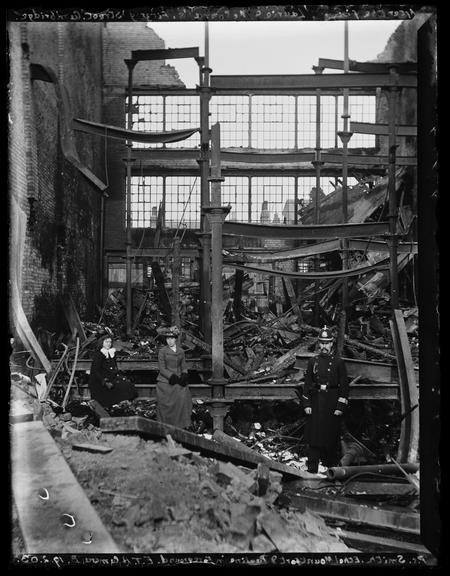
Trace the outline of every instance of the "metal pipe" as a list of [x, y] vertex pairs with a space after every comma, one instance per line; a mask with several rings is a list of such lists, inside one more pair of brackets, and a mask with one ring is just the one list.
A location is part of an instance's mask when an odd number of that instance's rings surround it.
[[327, 476], [331, 479], [336, 480], [346, 478], [348, 478], [357, 474], [370, 473], [375, 473], [389, 475], [402, 476], [403, 474], [399, 468], [400, 465], [404, 472], [412, 474], [416, 472], [419, 468], [419, 464], [403, 463], [398, 465], [392, 464], [369, 465], [363, 466], [350, 466], [332, 467], [327, 470]]
[[[132, 160], [131, 156], [132, 142], [130, 139], [126, 144], [127, 148], [126, 171], [126, 262], [126, 325], [127, 335], [131, 337], [132, 327], [132, 294], [131, 281], [132, 265], [131, 248], [132, 244], [131, 225], [131, 168]], [[127, 129], [132, 130], [132, 103], [133, 81], [133, 71], [136, 61], [127, 59], [125, 61], [128, 68], [128, 99], [127, 122]]]

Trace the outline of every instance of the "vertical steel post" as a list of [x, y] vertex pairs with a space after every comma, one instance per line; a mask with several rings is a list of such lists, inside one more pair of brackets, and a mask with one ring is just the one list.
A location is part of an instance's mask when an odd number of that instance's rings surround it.
[[221, 206], [221, 183], [225, 179], [221, 176], [220, 155], [220, 124], [212, 125], [211, 136], [211, 205], [206, 210], [211, 228], [212, 283], [211, 308], [212, 338], [212, 375], [211, 382], [213, 399], [224, 398], [224, 387], [226, 382], [224, 378], [223, 323], [223, 314], [222, 253], [222, 231], [224, 219], [230, 210], [230, 206], [225, 207]]
[[[343, 89], [343, 131], [338, 133], [343, 145], [342, 184], [342, 222], [345, 223], [348, 221], [348, 192], [347, 188], [348, 168], [348, 143], [352, 135], [348, 129], [349, 125], [348, 122], [350, 117], [349, 112], [349, 88]], [[345, 20], [344, 39], [344, 73], [349, 73], [348, 37], [348, 22]], [[348, 307], [348, 279], [344, 277], [342, 285], [342, 304], [343, 312], [346, 312]], [[344, 238], [343, 242], [342, 267], [344, 270], [348, 268], [348, 239]]]
[[181, 267], [180, 238], [176, 237], [174, 240], [173, 254], [172, 269], [172, 324], [180, 328], [180, 304], [179, 300], [180, 294], [180, 279]]
[[200, 236], [202, 249], [200, 283], [200, 326], [205, 340], [209, 345], [211, 341], [211, 319], [210, 315], [211, 305], [211, 276], [210, 272], [211, 246], [210, 229], [209, 222], [204, 211], [210, 205], [209, 192], [209, 142], [210, 138], [209, 123], [209, 105], [210, 97], [209, 76], [212, 70], [209, 66], [209, 35], [208, 22], [205, 22], [205, 40], [203, 64], [199, 63], [200, 79], [200, 119], [201, 137], [200, 156], [199, 160], [201, 180], [201, 197]]
[[[390, 87], [389, 94], [388, 143], [389, 153], [388, 176], [389, 208], [390, 236], [390, 272], [391, 294], [391, 306], [393, 311], [398, 308], [398, 273], [397, 250], [397, 207], [395, 171], [396, 163], [396, 109], [397, 87]], [[391, 76], [395, 79], [397, 74], [395, 67], [391, 67], [390, 72]]]
[[[126, 144], [127, 146], [126, 173], [126, 327], [127, 335], [131, 337], [132, 327], [132, 293], [131, 280], [132, 268], [131, 247], [132, 243], [131, 226], [131, 166], [134, 161], [131, 157], [132, 141], [128, 140]], [[127, 129], [132, 130], [132, 104], [133, 82], [133, 71], [137, 61], [129, 59], [124, 59], [128, 69], [128, 97], [127, 120]]]
[[[320, 98], [321, 94], [321, 90], [317, 88], [316, 93], [316, 136], [315, 159], [312, 163], [315, 168], [316, 184], [316, 192], [314, 200], [314, 224], [320, 224], [320, 213], [319, 196], [321, 173], [321, 167], [323, 163], [321, 159], [321, 102]], [[319, 300], [318, 293], [320, 285], [319, 279], [316, 282], [316, 291], [314, 297], [314, 322], [317, 326], [319, 319]], [[316, 255], [314, 258], [314, 267], [316, 272], [319, 271], [320, 260], [320, 256]], [[322, 74], [324, 68], [319, 66], [313, 66], [314, 74]]]

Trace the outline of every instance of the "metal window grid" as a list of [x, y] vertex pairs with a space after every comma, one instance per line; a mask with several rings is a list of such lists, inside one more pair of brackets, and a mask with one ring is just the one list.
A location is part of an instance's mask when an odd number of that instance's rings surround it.
[[[247, 95], [211, 96], [210, 105], [210, 125], [220, 121], [222, 143], [224, 147], [240, 146], [261, 149], [286, 149], [316, 147], [316, 96]], [[157, 132], [199, 127], [200, 123], [200, 101], [197, 95], [175, 96], [166, 95], [160, 96], [133, 96], [132, 129]], [[321, 112], [321, 148], [328, 148], [342, 145], [340, 139], [336, 137], [336, 113], [337, 117], [338, 130], [343, 130], [343, 96], [322, 96], [320, 100]], [[356, 96], [349, 96], [349, 113], [352, 121], [369, 122], [376, 122], [376, 96]], [[167, 147], [172, 148], [194, 148], [199, 146], [201, 136], [197, 133], [186, 140], [165, 145], [161, 144], [132, 143], [135, 148]], [[349, 148], [375, 146], [375, 135], [354, 134], [349, 143]]]
[[[164, 96], [159, 96], [146, 95], [142, 96], [132, 96], [133, 109], [132, 116], [132, 130], [143, 131], [160, 132], [164, 130]], [[133, 142], [133, 148], [149, 148], [162, 147], [162, 143], [153, 143], [155, 144], [145, 143]], [[128, 101], [126, 97], [125, 111], [127, 111]]]
[[166, 176], [165, 197], [165, 226], [169, 228], [180, 228], [198, 229], [200, 226], [200, 178], [189, 176]]
[[210, 103], [210, 126], [220, 121], [221, 127], [221, 138], [223, 147], [241, 146], [245, 147], [249, 147], [249, 120], [250, 116], [249, 103], [249, 96], [236, 96], [212, 96]]
[[248, 177], [227, 177], [221, 187], [222, 197], [222, 205], [230, 204], [233, 207], [227, 217], [228, 222], [229, 221], [247, 222], [249, 214], [249, 181]]
[[[199, 96], [165, 96], [165, 131], [189, 129], [200, 127], [200, 103]], [[197, 132], [188, 139], [173, 143], [166, 144], [166, 148], [191, 148], [200, 146], [200, 134]]]
[[294, 223], [295, 219], [295, 186], [294, 177], [269, 176], [271, 177], [252, 177], [251, 190], [251, 222], [258, 223]]
[[296, 139], [295, 136], [295, 96], [251, 96], [252, 113], [251, 130], [251, 140], [250, 147], [259, 149], [285, 149], [294, 148]]
[[[132, 176], [131, 181], [131, 228], [156, 227], [158, 210], [160, 203], [163, 199], [163, 177], [159, 176]], [[126, 222], [127, 211], [125, 208], [125, 220]]]

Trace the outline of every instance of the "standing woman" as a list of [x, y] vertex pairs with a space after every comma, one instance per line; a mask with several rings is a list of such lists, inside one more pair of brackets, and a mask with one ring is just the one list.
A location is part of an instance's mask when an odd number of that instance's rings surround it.
[[177, 343], [177, 338], [179, 335], [179, 329], [175, 326], [159, 331], [160, 336], [166, 339], [166, 345], [162, 346], [159, 352], [158, 358], [159, 372], [157, 379], [156, 391], [157, 405], [157, 418], [160, 422], [182, 428], [188, 428], [191, 424], [192, 399], [190, 390], [187, 384], [188, 377], [186, 360], [184, 351]]
[[117, 404], [123, 400], [132, 400], [138, 396], [137, 392], [134, 386], [118, 369], [115, 354], [115, 350], [112, 346], [112, 337], [106, 334], [100, 338], [99, 342], [100, 346], [94, 353], [90, 370], [89, 387], [92, 399], [97, 401], [105, 408], [110, 408], [113, 404]]

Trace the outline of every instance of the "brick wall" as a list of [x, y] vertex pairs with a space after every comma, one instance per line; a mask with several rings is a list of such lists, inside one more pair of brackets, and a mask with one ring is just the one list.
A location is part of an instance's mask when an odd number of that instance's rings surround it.
[[[10, 115], [12, 122], [9, 135], [10, 155], [10, 194], [17, 198], [28, 219], [24, 251], [23, 280], [21, 288], [23, 308], [33, 328], [39, 327], [58, 332], [66, 327], [57, 296], [67, 291], [71, 293], [81, 317], [96, 319], [96, 304], [100, 298], [98, 286], [100, 191], [65, 159], [60, 146], [57, 101], [54, 85], [38, 80], [30, 80], [29, 62], [51, 67], [67, 89], [74, 116], [101, 122], [102, 99], [101, 86], [101, 24], [63, 22], [59, 23], [10, 23], [9, 28], [11, 77], [10, 100]], [[99, 138], [76, 134], [76, 140], [80, 158], [98, 177], [103, 178], [103, 144]], [[29, 196], [34, 198], [34, 211], [30, 211]]]
[[[165, 42], [143, 22], [121, 22], [103, 24], [103, 96], [104, 100], [103, 115], [103, 122], [116, 126], [126, 127], [126, 113], [125, 102], [128, 84], [128, 70], [124, 60], [130, 58], [133, 50], [165, 49]], [[125, 248], [126, 235], [125, 224], [125, 188], [126, 168], [123, 160], [127, 154], [125, 142], [109, 139], [108, 143], [107, 178], [109, 185], [108, 192], [109, 196], [105, 209], [105, 250], [120, 250]], [[156, 86], [166, 87], [173, 86], [184, 87], [174, 67], [161, 61], [138, 62], [133, 71], [133, 87]]]
[[[383, 52], [377, 56], [377, 61], [382, 62], [417, 62], [417, 30], [425, 22], [428, 17], [426, 14], [419, 13], [411, 20], [402, 22], [389, 39]], [[399, 93], [399, 97], [397, 101], [397, 112], [396, 116], [398, 124], [406, 124], [413, 125], [417, 124], [417, 90], [404, 88]], [[377, 102], [377, 123], [388, 123], [388, 95], [383, 90]], [[398, 139], [399, 146], [397, 150], [397, 155], [414, 155], [416, 152], [416, 138], [410, 137], [403, 137]], [[387, 154], [388, 142], [388, 138], [380, 138], [380, 149], [382, 154]]]

